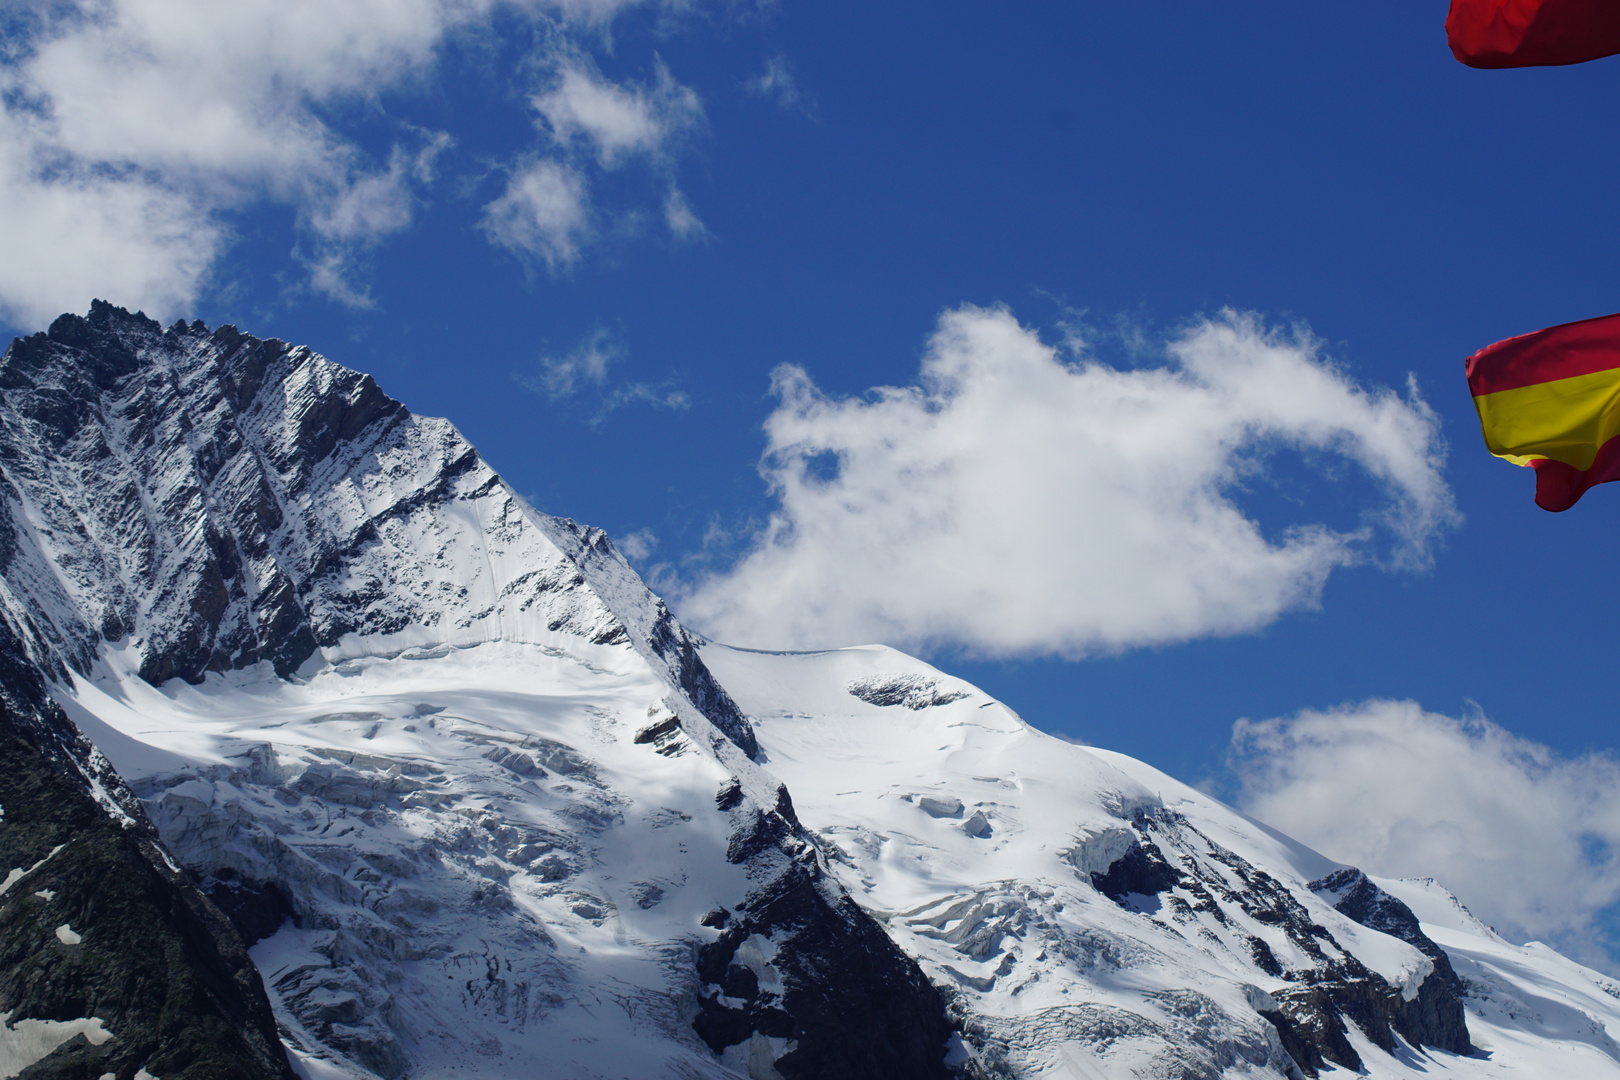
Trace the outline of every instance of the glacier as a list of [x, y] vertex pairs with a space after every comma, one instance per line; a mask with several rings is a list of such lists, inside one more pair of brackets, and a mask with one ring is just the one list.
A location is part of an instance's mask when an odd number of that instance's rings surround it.
[[[365, 377], [299, 346], [195, 323], [167, 327], [102, 303], [13, 345], [0, 365], [1, 613], [9, 657], [39, 674], [35, 740], [117, 829], [148, 840], [147, 862], [224, 913], [252, 962], [294, 1072], [306, 1078], [487, 1077], [816, 1077], [1111, 1078], [1620, 1076], [1620, 985], [1539, 945], [1505, 942], [1433, 881], [1376, 879], [1329, 859], [1138, 761], [1043, 734], [973, 685], [881, 645], [797, 654], [736, 649], [687, 632], [599, 531], [539, 512], [509, 488], [447, 421], [416, 416]], [[30, 880], [0, 899], [0, 923], [24, 899], [33, 924], [101, 941], [86, 882], [67, 879], [47, 898]], [[117, 1016], [101, 1016], [112, 1039], [63, 1045], [85, 1063], [128, 1043]], [[40, 934], [25, 962], [44, 965], [68, 944]], [[126, 1080], [147, 1060], [125, 1048], [111, 1072]], [[17, 1014], [0, 979], [0, 1009], [26, 1023], [72, 1019]], [[0, 840], [28, 811], [6, 805]]]

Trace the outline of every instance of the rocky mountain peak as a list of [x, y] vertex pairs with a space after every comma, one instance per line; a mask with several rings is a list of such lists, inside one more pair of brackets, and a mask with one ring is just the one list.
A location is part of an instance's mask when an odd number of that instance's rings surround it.
[[600, 642], [628, 640], [658, 656], [726, 734], [753, 754], [749, 728], [697, 660], [693, 644], [599, 532], [537, 512], [507, 487], [447, 420], [415, 416], [365, 376], [299, 346], [194, 322], [164, 329], [143, 315], [97, 301], [87, 317], [63, 315], [44, 333], [15, 341], [0, 363], [0, 495], [11, 504], [10, 527], [0, 541], [4, 598], [37, 660], [56, 672], [88, 672], [105, 643], [127, 653], [148, 682], [188, 681], [265, 662], [286, 678], [306, 664], [423, 644], [469, 644], [492, 639], [538, 642], [561, 632]]

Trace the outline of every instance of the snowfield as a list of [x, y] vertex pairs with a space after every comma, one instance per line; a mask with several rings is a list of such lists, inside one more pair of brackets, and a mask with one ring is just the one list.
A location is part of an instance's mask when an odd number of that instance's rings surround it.
[[[666, 721], [668, 684], [632, 650], [558, 634], [547, 644], [488, 643], [343, 659], [298, 682], [261, 669], [154, 689], [108, 654], [94, 678], [59, 688], [60, 700], [140, 794], [172, 851], [192, 872], [277, 882], [298, 913], [253, 949], [294, 1049], [310, 1076], [511, 1076], [540, 1061], [557, 1077], [766, 1076], [782, 1049], [756, 1039], [716, 1057], [691, 1030], [699, 986], [688, 957], [717, 932], [701, 920], [746, 895], [747, 871], [725, 859], [730, 825], [714, 800], [727, 771]], [[743, 709], [759, 740], [763, 769], [783, 780], [836, 877], [942, 988], [968, 1035], [947, 1048], [959, 1065], [1017, 1077], [1279, 1076], [1290, 1068], [1260, 1007], [1294, 983], [1256, 968], [1249, 937], [1260, 937], [1288, 972], [1310, 964], [1286, 933], [1230, 904], [1180, 917], [1168, 894], [1111, 899], [1091, 884], [1141, 837], [1132, 820], [1172, 813], [1214, 874], [1244, 889], [1236, 863], [1262, 869], [1296, 897], [1339, 946], [1411, 997], [1433, 964], [1411, 944], [1351, 921], [1308, 887], [1340, 866], [1144, 764], [1041, 734], [979, 690], [893, 649], [870, 647], [809, 654], [756, 653], [707, 644], [702, 658]], [[1413, 910], [1462, 976], [1473, 1057], [1398, 1043], [1386, 1054], [1352, 1023], [1346, 1033], [1370, 1077], [1620, 1076], [1620, 985], [1541, 946], [1504, 942], [1433, 882], [1376, 881]]]
[[314, 1072], [420, 1076], [517, 1075], [543, 1060], [552, 1076], [729, 1076], [691, 1028], [697, 984], [688, 958], [698, 943], [717, 934], [700, 923], [705, 912], [740, 901], [747, 889], [745, 870], [726, 861], [729, 820], [714, 801], [728, 774], [679, 735], [638, 745], [634, 737], [672, 714], [660, 703], [668, 688], [629, 650], [559, 638], [561, 646], [488, 644], [346, 660], [299, 684], [263, 672], [156, 690], [128, 673], [81, 683], [60, 700], [139, 792], [174, 855], [195, 873], [274, 881], [301, 915], [252, 949], [294, 1049]]

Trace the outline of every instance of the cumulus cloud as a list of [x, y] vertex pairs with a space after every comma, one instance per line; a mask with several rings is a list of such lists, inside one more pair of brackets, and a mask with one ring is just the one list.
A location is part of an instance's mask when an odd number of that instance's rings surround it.
[[1620, 899], [1620, 764], [1607, 754], [1565, 759], [1480, 717], [1461, 719], [1430, 713], [1410, 701], [1370, 701], [1362, 704], [1261, 722], [1239, 721], [1234, 727], [1231, 762], [1241, 782], [1241, 808], [1336, 858], [1382, 876], [1432, 876], [1460, 897], [1473, 912], [1513, 940], [1541, 939], [1582, 960], [1612, 966], [1614, 960], [1594, 943], [1606, 937], [1595, 928], [1599, 916]]
[[0, 260], [0, 316], [18, 325], [41, 326], [63, 310], [86, 308], [91, 295], [127, 298], [130, 305], [156, 313], [177, 312], [192, 300], [196, 287], [224, 244], [224, 232], [195, 198], [136, 177], [111, 177], [80, 170], [42, 184], [27, 156], [12, 138], [0, 140], [0, 235], [4, 235], [8, 256]]
[[600, 76], [577, 56], [555, 60], [556, 71], [551, 88], [529, 98], [554, 158], [531, 152], [513, 168], [504, 193], [484, 208], [483, 228], [490, 241], [513, 252], [526, 262], [544, 264], [553, 274], [576, 262], [592, 233], [589, 223], [592, 213], [585, 170], [592, 163], [601, 170], [614, 170], [635, 156], [649, 160], [668, 185], [663, 205], [665, 222], [675, 240], [700, 239], [707, 232], [669, 176], [671, 150], [678, 137], [702, 120], [702, 105], [694, 91], [677, 83], [661, 60], [656, 62], [654, 83], [647, 86], [615, 83]]
[[[1077, 656], [1258, 629], [1290, 609], [1313, 605], [1332, 569], [1368, 558], [1406, 570], [1426, 567], [1437, 535], [1458, 518], [1440, 471], [1443, 455], [1437, 420], [1416, 393], [1361, 388], [1319, 356], [1314, 342], [1265, 330], [1254, 318], [1232, 314], [1201, 323], [1170, 343], [1165, 366], [1120, 370], [1092, 361], [1071, 365], [1005, 311], [969, 307], [944, 315], [926, 353], [918, 386], [876, 388], [860, 399], [824, 396], [798, 366], [778, 368], [762, 472], [778, 505], [747, 555], [728, 570], [674, 588], [683, 618], [722, 640], [755, 647], [813, 648], [872, 641], [1000, 656], [1048, 654]], [[1380, 493], [1352, 531], [1304, 520], [1271, 538], [1235, 501], [1242, 482], [1264, 469], [1259, 450], [1281, 445], [1357, 464]]]
[[[374, 163], [317, 116], [315, 106], [363, 98], [430, 63], [435, 45], [449, 26], [467, 17], [469, 6], [429, 0], [365, 0], [334, 6], [311, 0], [251, 0], [225, 5], [198, 0], [111, 0], [37, 8], [0, 73], [4, 107], [0, 216], [30, 218], [42, 206], [48, 214], [37, 226], [23, 231], [29, 257], [43, 253], [53, 272], [26, 280], [0, 280], [0, 305], [13, 321], [39, 322], [64, 309], [79, 309], [93, 292], [159, 313], [190, 304], [228, 236], [217, 212], [265, 199], [292, 205], [320, 251], [314, 279], [333, 281], [342, 245], [364, 244], [408, 224], [412, 205], [409, 154]], [[82, 245], [70, 241], [89, 232], [96, 238]]]
[[[419, 130], [386, 113], [381, 95], [433, 78], [440, 53], [457, 33], [488, 24], [497, 9], [544, 25], [539, 52], [522, 60], [523, 70], [561, 73], [543, 108], [559, 140], [589, 145], [604, 168], [637, 153], [657, 154], [702, 114], [698, 98], [659, 64], [651, 85], [619, 87], [589, 70], [582, 41], [606, 42], [606, 27], [619, 11], [641, 0], [239, 0], [69, 0], [16, 7], [6, 16], [7, 48], [0, 55], [0, 226], [6, 227], [10, 269], [0, 271], [0, 316], [20, 325], [39, 324], [98, 295], [166, 317], [191, 307], [231, 241], [231, 212], [268, 203], [291, 209], [300, 233], [295, 256], [305, 265], [308, 286], [347, 304], [370, 303], [364, 287], [368, 252], [412, 222], [451, 135]], [[486, 209], [485, 227], [493, 241], [555, 268], [573, 261], [586, 235], [585, 187], [570, 165], [538, 165], [539, 147], [520, 151], [507, 190]], [[393, 146], [370, 152], [344, 129], [345, 117], [359, 114], [393, 128]]]

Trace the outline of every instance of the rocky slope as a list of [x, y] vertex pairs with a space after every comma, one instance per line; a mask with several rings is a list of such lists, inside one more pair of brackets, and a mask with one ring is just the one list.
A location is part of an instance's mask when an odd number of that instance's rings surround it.
[[0, 1074], [31, 1078], [173, 1076], [293, 1080], [262, 983], [236, 930], [159, 848], [157, 835], [134, 797], [50, 698], [40, 674], [27, 660], [10, 627], [0, 623], [0, 866], [10, 867], [0, 891]]

